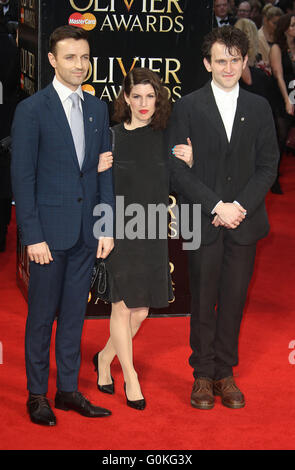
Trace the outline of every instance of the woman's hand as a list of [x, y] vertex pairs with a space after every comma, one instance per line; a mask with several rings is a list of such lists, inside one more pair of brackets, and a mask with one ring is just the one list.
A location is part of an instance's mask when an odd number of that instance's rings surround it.
[[176, 145], [172, 150], [173, 155], [178, 158], [184, 161], [190, 168], [192, 167], [194, 162], [193, 155], [193, 151], [192, 144], [190, 138], [187, 138], [187, 145], [183, 144]]
[[99, 156], [98, 172], [103, 172], [107, 170], [112, 167], [113, 161], [113, 157], [112, 152], [103, 152], [105, 153], [101, 153]]
[[114, 239], [110, 237], [101, 237], [99, 240], [97, 249], [97, 253], [96, 257], [105, 259], [110, 253], [113, 250], [114, 246]]
[[287, 99], [285, 105], [285, 109], [287, 113], [287, 114], [292, 115], [294, 115], [294, 105], [290, 102], [289, 98], [288, 101]]

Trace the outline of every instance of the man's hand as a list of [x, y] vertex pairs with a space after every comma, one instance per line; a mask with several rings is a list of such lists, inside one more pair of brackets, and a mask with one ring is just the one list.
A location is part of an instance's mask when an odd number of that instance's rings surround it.
[[114, 239], [112, 238], [107, 237], [103, 237], [99, 239], [99, 241], [97, 251], [97, 258], [103, 258], [103, 259], [107, 258], [107, 257], [113, 249], [114, 247]]
[[29, 245], [27, 247], [27, 251], [30, 261], [32, 261], [39, 264], [49, 264], [53, 259], [49, 248], [46, 242], [42, 242], [37, 244]]
[[233, 203], [226, 203], [220, 202], [215, 209], [215, 213], [219, 216], [219, 220], [215, 217], [212, 223], [216, 226], [224, 225], [228, 228], [234, 229], [238, 227], [240, 223], [244, 220], [247, 211], [240, 205]]
[[221, 218], [217, 215], [216, 214], [212, 222], [212, 223], [216, 228], [220, 226], [225, 226], [226, 228], [230, 228], [220, 219]]

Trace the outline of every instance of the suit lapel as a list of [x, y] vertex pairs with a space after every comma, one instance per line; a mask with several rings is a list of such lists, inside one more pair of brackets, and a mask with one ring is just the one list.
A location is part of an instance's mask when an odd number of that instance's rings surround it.
[[221, 137], [222, 143], [232, 149], [239, 140], [244, 127], [244, 123], [246, 122], [246, 114], [247, 104], [243, 90], [242, 90], [240, 86], [239, 92], [239, 96], [237, 102], [237, 106], [232, 130], [231, 139], [229, 143], [228, 140], [225, 128], [220, 114], [214, 97], [210, 82], [205, 85], [206, 104], [208, 107], [209, 113], [209, 118]]
[[93, 127], [93, 116], [91, 115], [91, 111], [89, 108], [89, 103], [87, 99], [87, 94], [83, 92], [84, 98], [84, 100], [82, 100], [83, 118], [84, 122], [85, 144], [85, 157], [83, 162], [82, 169], [86, 164], [87, 166], [87, 161], [89, 154], [91, 150], [92, 137], [93, 133], [91, 131]]
[[206, 113], [215, 128], [220, 136], [223, 145], [228, 145], [228, 141], [226, 131], [220, 114], [212, 91], [211, 82], [209, 82], [204, 86], [205, 95], [205, 99]]
[[243, 91], [240, 86], [239, 92], [239, 96], [237, 102], [237, 107], [231, 136], [230, 145], [230, 149], [234, 148], [235, 144], [240, 141], [241, 134], [243, 131], [245, 123], [247, 118], [246, 114], [247, 104]]
[[63, 107], [59, 97], [52, 84], [47, 87], [47, 91], [46, 95], [47, 99], [47, 104], [56, 122], [58, 127], [61, 131], [62, 137], [65, 141], [66, 145], [70, 147], [71, 154], [74, 162], [78, 169], [80, 170], [73, 139], [70, 127]]

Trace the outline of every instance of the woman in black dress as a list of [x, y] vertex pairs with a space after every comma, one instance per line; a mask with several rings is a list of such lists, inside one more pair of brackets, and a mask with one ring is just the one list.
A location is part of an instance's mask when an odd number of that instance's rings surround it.
[[[286, 148], [286, 140], [290, 129], [294, 124], [294, 91], [295, 69], [295, 14], [287, 14], [280, 17], [275, 34], [275, 43], [272, 47], [270, 53], [270, 61], [272, 72], [277, 84], [278, 94], [278, 98], [275, 107], [275, 114], [277, 131], [280, 150], [280, 161]], [[282, 193], [279, 181], [279, 173], [277, 179], [272, 188], [272, 192]]]
[[[109, 368], [116, 354], [123, 369], [125, 394], [128, 406], [141, 410], [145, 408], [145, 402], [133, 363], [132, 339], [147, 316], [150, 308], [165, 308], [173, 298], [169, 268], [167, 235], [162, 239], [150, 224], [149, 209], [154, 205], [162, 204], [168, 207], [169, 187], [168, 176], [165, 159], [165, 150], [163, 130], [166, 126], [170, 113], [168, 93], [157, 74], [146, 68], [135, 68], [125, 76], [121, 92], [115, 104], [114, 120], [121, 123], [112, 128], [113, 134], [113, 153], [107, 152], [101, 155], [98, 171], [104, 171], [113, 164], [115, 191], [117, 198], [117, 206], [115, 248], [106, 260], [112, 306], [110, 322], [110, 337], [103, 350], [95, 354], [93, 361], [98, 374], [97, 383], [99, 391], [114, 394], [114, 382]], [[178, 145], [174, 150], [175, 156], [183, 159], [187, 164], [192, 165], [192, 148], [189, 141], [188, 145]], [[125, 224], [118, 227], [121, 216], [118, 197], [120, 197], [120, 204], [124, 204]], [[166, 216], [162, 217], [159, 230], [167, 230], [167, 209]], [[155, 232], [151, 238], [149, 230]], [[124, 238], [117, 235], [123, 232]]]

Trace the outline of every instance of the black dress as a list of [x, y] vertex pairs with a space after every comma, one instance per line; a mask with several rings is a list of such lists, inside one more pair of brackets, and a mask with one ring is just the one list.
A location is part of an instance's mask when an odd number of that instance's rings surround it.
[[[288, 51], [282, 51], [282, 63], [283, 75], [287, 90], [288, 94], [289, 93], [294, 90], [294, 86], [289, 87], [290, 82], [294, 81], [295, 77], [295, 62], [291, 60], [290, 56]], [[291, 116], [286, 113], [284, 100], [279, 89], [278, 85], [277, 83], [278, 102], [277, 107], [278, 115], [285, 118], [290, 119], [288, 120], [293, 121], [293, 116]]]
[[[294, 126], [294, 116], [287, 114], [285, 107], [285, 103], [281, 93], [276, 79], [273, 76], [273, 80], [275, 80], [277, 96], [275, 103], [275, 119], [280, 150], [281, 158], [286, 150], [286, 141], [290, 128]], [[290, 89], [289, 85], [295, 78], [295, 62], [291, 60], [289, 53], [288, 50], [282, 51], [282, 61], [283, 75], [287, 90], [289, 95], [294, 89], [292, 86]]]
[[[164, 239], [159, 238], [159, 234], [154, 231], [156, 236], [154, 239], [147, 238], [148, 230], [156, 227], [148, 224], [148, 205], [169, 204], [168, 176], [164, 156], [163, 132], [159, 130], [153, 130], [149, 125], [132, 130], [126, 130], [122, 123], [113, 127], [114, 139], [114, 146], [113, 150], [114, 162], [113, 166], [115, 193], [117, 197], [116, 204], [116, 232], [114, 249], [108, 257], [106, 263], [109, 279], [111, 303], [123, 300], [128, 308], [145, 307], [161, 308], [167, 306], [169, 301], [173, 299], [169, 267], [167, 235]], [[127, 229], [138, 234], [143, 238], [129, 239], [126, 235], [122, 238], [122, 231], [126, 233]], [[128, 205], [130, 212], [124, 219], [126, 224], [122, 225], [122, 205], [124, 201], [124, 214]], [[163, 226], [167, 234], [167, 215]]]
[[254, 66], [249, 66], [250, 71], [251, 75], [252, 83], [253, 84], [249, 85], [242, 80], [242, 77], [240, 80], [240, 86], [247, 91], [257, 94], [264, 97], [269, 103], [272, 109], [274, 108], [274, 100], [273, 96], [276, 90], [274, 90], [274, 86], [272, 78], [266, 74], [263, 70]]

